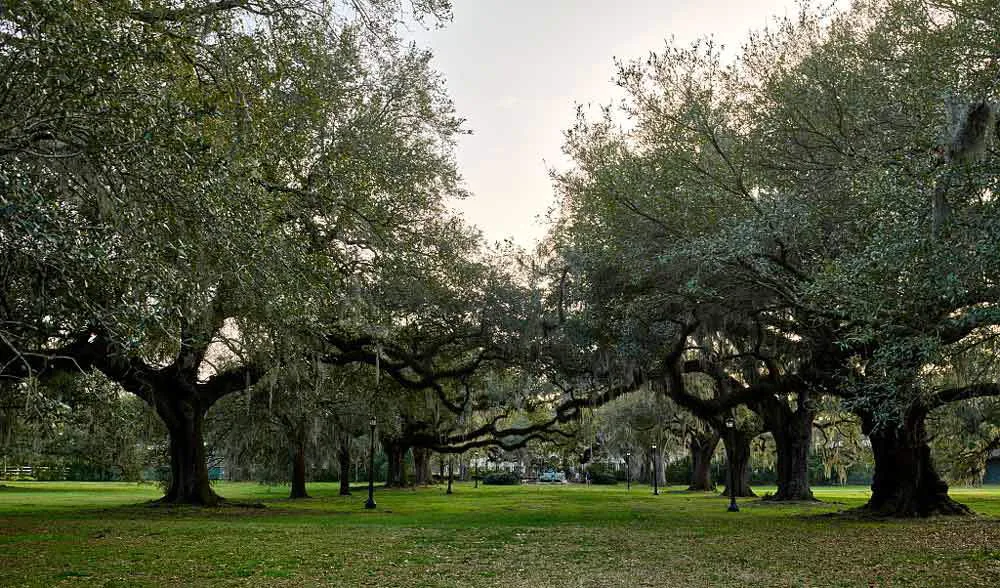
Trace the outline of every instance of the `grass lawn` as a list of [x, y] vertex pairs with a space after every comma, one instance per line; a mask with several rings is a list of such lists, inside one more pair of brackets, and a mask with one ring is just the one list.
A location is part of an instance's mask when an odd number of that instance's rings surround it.
[[726, 513], [726, 500], [712, 494], [689, 494], [672, 487], [656, 498], [646, 488], [559, 486], [479, 487], [459, 483], [451, 497], [440, 487], [411, 491], [377, 491], [378, 510], [365, 512], [362, 491], [349, 498], [337, 497], [335, 485], [311, 484], [312, 500], [287, 501], [287, 488], [220, 482], [216, 491], [230, 499], [263, 500], [268, 509], [153, 509], [139, 503], [159, 496], [156, 487], [121, 483], [8, 483], [0, 491], [0, 586], [375, 586], [564, 587], [605, 586], [1000, 586], [1000, 488], [956, 489], [952, 494], [980, 514], [973, 518], [891, 522], [868, 522], [816, 516], [865, 502], [867, 488], [817, 488], [817, 496], [828, 503], [820, 506], [777, 506], [746, 500], [740, 513]]

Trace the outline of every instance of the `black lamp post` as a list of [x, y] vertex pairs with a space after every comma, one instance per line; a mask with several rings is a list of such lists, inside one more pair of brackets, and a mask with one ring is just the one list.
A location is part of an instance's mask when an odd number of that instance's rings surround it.
[[732, 416], [728, 416], [725, 420], [725, 425], [729, 434], [727, 443], [729, 446], [729, 482], [728, 486], [730, 498], [730, 503], [728, 508], [728, 512], [739, 512], [739, 508], [736, 501], [735, 490], [735, 468], [734, 457], [736, 452], [735, 443], [735, 421]]
[[365, 504], [365, 509], [376, 509], [376, 504], [374, 497], [374, 459], [375, 445], [376, 417], [372, 416], [370, 420], [370, 449], [369, 472], [368, 494], [368, 498]]
[[625, 456], [626, 464], [627, 486], [627, 490], [630, 491], [631, 480], [630, 457], [631, 453], [626, 451]]
[[657, 448], [656, 444], [651, 446], [652, 452], [653, 466], [652, 470], [653, 486], [653, 494], [658, 496], [658, 471], [657, 452]]
[[480, 462], [478, 455], [476, 459], [475, 482], [475, 488], [478, 488], [479, 485], [480, 469], [479, 470]]
[[448, 469], [448, 482], [446, 494], [451, 495], [453, 492], [453, 476], [454, 460], [453, 456], [449, 458]]

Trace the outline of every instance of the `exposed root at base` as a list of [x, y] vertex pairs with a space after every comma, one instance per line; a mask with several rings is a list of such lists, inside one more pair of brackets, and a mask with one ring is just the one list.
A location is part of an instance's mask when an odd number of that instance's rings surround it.
[[942, 504], [937, 507], [923, 511], [906, 510], [902, 511], [890, 508], [876, 509], [866, 505], [832, 513], [826, 513], [816, 516], [826, 518], [861, 521], [875, 521], [898, 520], [927, 518], [940, 516], [945, 517], [968, 516], [977, 516], [974, 512], [963, 504], [951, 500], [949, 505]]

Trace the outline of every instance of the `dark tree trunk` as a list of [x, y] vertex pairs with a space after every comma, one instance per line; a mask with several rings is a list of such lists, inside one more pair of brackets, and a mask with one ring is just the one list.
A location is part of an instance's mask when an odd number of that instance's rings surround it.
[[771, 432], [775, 442], [776, 450], [777, 490], [776, 494], [766, 499], [774, 501], [811, 501], [815, 500], [810, 487], [808, 476], [813, 424], [815, 411], [811, 404], [808, 392], [804, 391], [798, 395], [796, 410], [792, 410], [786, 400], [771, 398], [754, 408], [755, 412], [762, 417], [766, 430]]
[[405, 463], [405, 456], [407, 448], [399, 442], [383, 444], [386, 450], [388, 462], [386, 487], [395, 487], [400, 488], [404, 487], [406, 482]]
[[168, 429], [171, 461], [171, 475], [169, 487], [165, 495], [159, 502], [169, 504], [216, 505], [222, 500], [211, 488], [208, 473], [203, 437], [203, 423], [208, 407], [204, 405], [193, 395], [175, 394], [156, 394], [154, 407]]
[[692, 434], [689, 445], [692, 468], [691, 482], [688, 491], [710, 491], [715, 489], [715, 485], [712, 479], [711, 470], [711, 461], [721, 437], [715, 432], [710, 431]]
[[346, 434], [341, 434], [338, 449], [338, 461], [340, 473], [339, 496], [350, 496], [350, 479], [351, 457], [350, 449], [351, 441], [350, 435]]
[[413, 447], [414, 473], [414, 483], [418, 486], [424, 486], [430, 484], [431, 474], [431, 453], [430, 449], [419, 447]]
[[811, 423], [809, 423], [810, 430], [805, 431], [797, 430], [793, 427], [783, 432], [772, 433], [774, 437], [776, 446], [777, 490], [776, 494], [767, 499], [777, 501], [811, 501], [815, 500], [809, 484], [808, 473], [808, 461], [811, 443]]
[[731, 492], [729, 476], [731, 471], [735, 479], [734, 489], [736, 497], [753, 497], [757, 495], [752, 491], [749, 483], [750, 475], [749, 465], [751, 449], [749, 436], [737, 429], [728, 432], [725, 444], [727, 459], [726, 486], [723, 492], [723, 496], [731, 496]]
[[290, 497], [292, 499], [309, 498], [306, 488], [306, 470], [305, 447], [305, 439], [301, 436], [297, 436], [294, 443], [293, 467]]
[[962, 515], [971, 514], [970, 508], [949, 498], [947, 485], [938, 475], [931, 459], [925, 424], [927, 410], [921, 407], [912, 408], [904, 415], [902, 423], [884, 423], [877, 426], [871, 415], [861, 414], [863, 431], [870, 437], [875, 464], [871, 499], [862, 509], [878, 516], [905, 517], [924, 517], [932, 515]]

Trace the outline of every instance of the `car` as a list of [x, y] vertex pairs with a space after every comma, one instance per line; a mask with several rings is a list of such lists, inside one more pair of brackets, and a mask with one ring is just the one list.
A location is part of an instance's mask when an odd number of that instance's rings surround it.
[[548, 471], [541, 473], [538, 479], [539, 482], [561, 483], [566, 483], [565, 475], [561, 472], [551, 471]]

